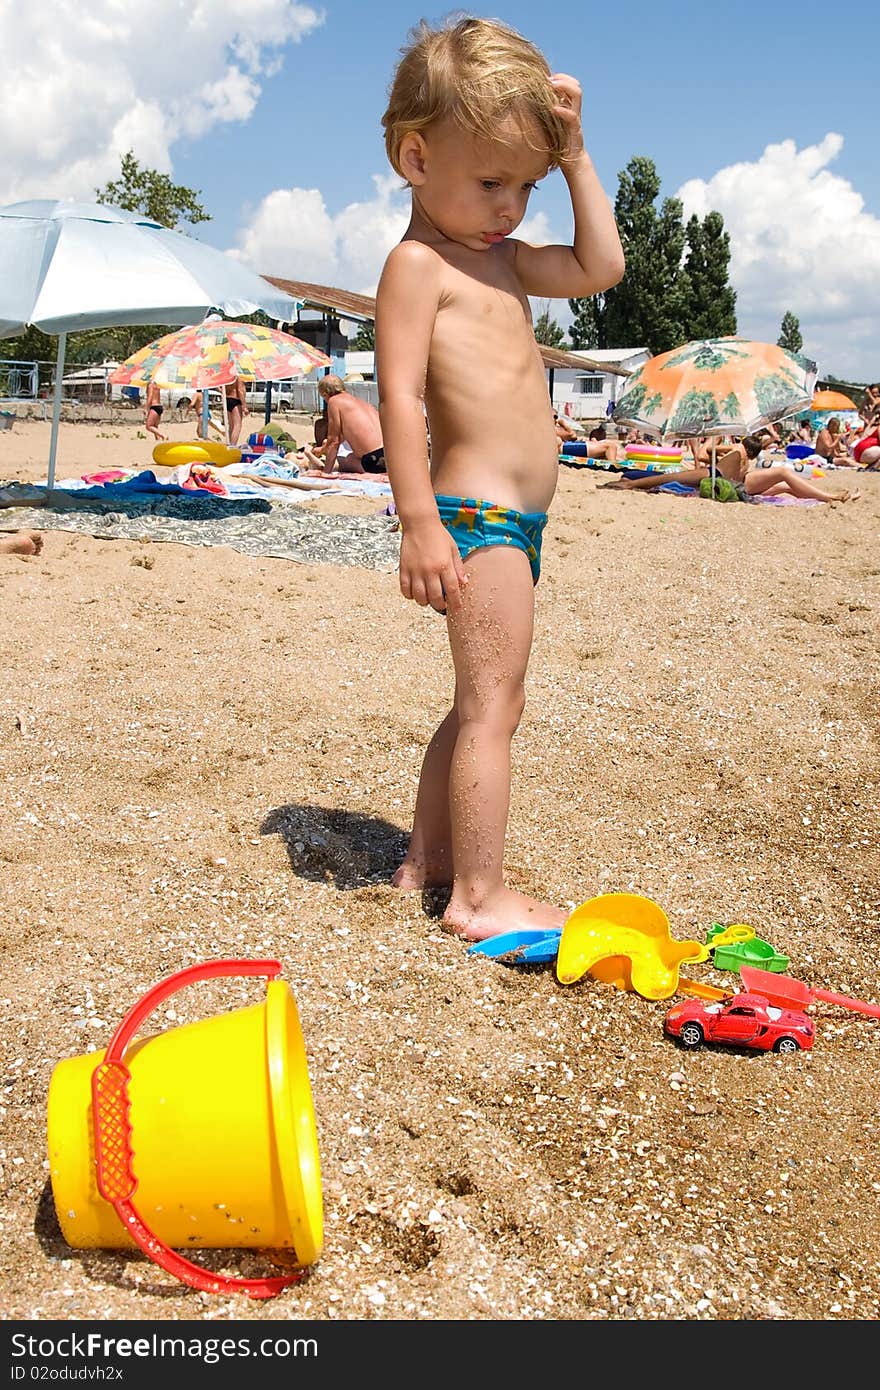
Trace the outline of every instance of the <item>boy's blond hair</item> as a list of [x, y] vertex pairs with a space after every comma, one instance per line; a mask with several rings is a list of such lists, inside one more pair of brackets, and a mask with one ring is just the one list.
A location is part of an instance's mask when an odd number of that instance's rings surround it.
[[512, 115], [521, 125], [523, 138], [547, 156], [549, 168], [557, 167], [568, 149], [568, 128], [553, 108], [559, 101], [550, 81], [550, 67], [541, 52], [518, 32], [496, 20], [453, 16], [434, 30], [423, 19], [413, 28], [392, 82], [388, 106], [382, 118], [388, 159], [395, 171], [405, 178], [398, 159], [401, 142], [409, 132], [418, 132], [447, 117], [477, 137], [489, 141], [497, 140], [499, 124]]

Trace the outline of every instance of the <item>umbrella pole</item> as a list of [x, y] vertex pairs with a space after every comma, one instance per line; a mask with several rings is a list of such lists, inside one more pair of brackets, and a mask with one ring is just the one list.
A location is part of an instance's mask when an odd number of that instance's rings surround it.
[[55, 383], [53, 401], [53, 409], [47, 479], [47, 485], [50, 490], [54, 487], [56, 454], [60, 416], [61, 399], [63, 386], [62, 382], [66, 348], [66, 333], [60, 333], [58, 342]]
[[710, 472], [711, 479], [710, 490], [710, 496], [714, 499], [715, 491], [716, 463], [716, 437], [712, 436], [712, 442]]
[[224, 436], [226, 445], [229, 446], [229, 435], [228, 414], [227, 399], [225, 387], [221, 387], [220, 390], [224, 427]]

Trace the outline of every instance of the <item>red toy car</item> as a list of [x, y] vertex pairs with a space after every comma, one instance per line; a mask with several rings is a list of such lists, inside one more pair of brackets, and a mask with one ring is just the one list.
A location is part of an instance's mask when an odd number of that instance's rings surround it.
[[665, 1015], [664, 1028], [669, 1035], [678, 1038], [687, 1049], [695, 1049], [703, 1043], [726, 1043], [759, 1050], [786, 1053], [812, 1049], [814, 1041], [814, 1023], [804, 1012], [776, 1007], [762, 996], [742, 991], [726, 1001], [705, 1003], [697, 999], [688, 999], [673, 1006]]

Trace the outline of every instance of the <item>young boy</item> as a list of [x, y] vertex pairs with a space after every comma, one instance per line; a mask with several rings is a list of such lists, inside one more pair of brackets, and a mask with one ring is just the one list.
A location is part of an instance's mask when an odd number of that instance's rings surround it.
[[[383, 123], [389, 160], [411, 189], [410, 226], [385, 263], [377, 294], [376, 335], [381, 424], [388, 470], [401, 527], [400, 586], [403, 596], [445, 615], [456, 679], [454, 703], [429, 743], [423, 763], [409, 848], [392, 882], [403, 890], [452, 884], [443, 924], [471, 941], [516, 929], [562, 927], [564, 911], [507, 888], [503, 878], [503, 854], [509, 806], [511, 740], [522, 714], [543, 528], [558, 476], [557, 440], [543, 363], [535, 340], [527, 296], [558, 298], [592, 296], [619, 281], [625, 265], [613, 214], [582, 141], [580, 88], [574, 77], [552, 73], [541, 53], [518, 33], [495, 21], [465, 17], [435, 30], [421, 22], [396, 71]], [[535, 247], [509, 236], [523, 219], [535, 184], [556, 166], [568, 183], [574, 219], [574, 245]], [[485, 438], [487, 406], [493, 409], [492, 436]]]

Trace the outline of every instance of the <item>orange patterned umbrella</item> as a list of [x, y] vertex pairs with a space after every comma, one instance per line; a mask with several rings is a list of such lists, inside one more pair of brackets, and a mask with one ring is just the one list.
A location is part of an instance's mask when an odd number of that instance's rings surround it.
[[628, 378], [624, 394], [619, 399], [612, 418], [618, 423], [637, 426], [653, 437], [744, 436], [761, 427], [810, 407], [817, 371], [814, 361], [771, 344], [730, 337], [692, 342], [650, 359]]
[[291, 335], [262, 326], [214, 318], [167, 334], [141, 348], [110, 374], [109, 381], [122, 385], [144, 385], [153, 381], [161, 386], [180, 387], [199, 390], [220, 387], [240, 378], [264, 381], [280, 380], [311, 372], [316, 366], [331, 366], [331, 358], [309, 344]]

